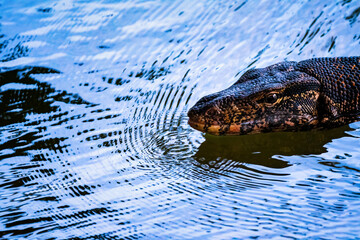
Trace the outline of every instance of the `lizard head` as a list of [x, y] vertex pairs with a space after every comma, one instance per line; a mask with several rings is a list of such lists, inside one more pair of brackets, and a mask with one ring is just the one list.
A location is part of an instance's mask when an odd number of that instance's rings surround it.
[[249, 70], [242, 75], [238, 81], [228, 88], [219, 92], [201, 98], [188, 112], [190, 126], [201, 131], [216, 135], [236, 135], [276, 131], [295, 131], [309, 129], [316, 127], [318, 123], [318, 102], [320, 87], [320, 82], [315, 78], [303, 72], [296, 69], [296, 62], [282, 62], [265, 68]]

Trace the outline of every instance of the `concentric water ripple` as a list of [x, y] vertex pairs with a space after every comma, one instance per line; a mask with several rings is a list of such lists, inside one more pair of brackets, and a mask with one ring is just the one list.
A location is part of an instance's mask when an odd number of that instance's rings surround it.
[[360, 55], [359, 8], [357, 1], [286, 2], [260, 1], [121, 1], [82, 2], [69, 0], [53, 1], [7, 2], [0, 5], [0, 239], [246, 239], [250, 238], [271, 239], [355, 239], [360, 237], [360, 206], [359, 123], [337, 129], [294, 133], [274, 133], [233, 137], [217, 137], [204, 135], [190, 128], [186, 112], [202, 96], [229, 87], [246, 69], [265, 66], [283, 60], [300, 60], [313, 57]]

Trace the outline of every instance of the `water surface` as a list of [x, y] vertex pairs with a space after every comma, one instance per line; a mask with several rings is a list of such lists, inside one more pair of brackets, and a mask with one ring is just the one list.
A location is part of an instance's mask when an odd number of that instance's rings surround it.
[[43, 1], [0, 1], [0, 238], [5, 239], [237, 239], [257, 238], [342, 239], [360, 238], [360, 123], [354, 123], [337, 129], [294, 133], [273, 133], [233, 137], [217, 137], [205, 135], [190, 128], [186, 112], [201, 96], [224, 89], [234, 83], [246, 70], [286, 60], [298, 61], [312, 57], [351, 56], [360, 54], [360, 6], [358, 1], [123, 1], [73, 1], [69, 0]]

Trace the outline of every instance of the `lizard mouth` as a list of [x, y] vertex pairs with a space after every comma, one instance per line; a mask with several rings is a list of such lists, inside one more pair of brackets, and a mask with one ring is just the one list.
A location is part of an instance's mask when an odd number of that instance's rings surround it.
[[193, 128], [200, 131], [204, 132], [205, 130], [205, 124], [203, 123], [199, 123], [201, 122], [194, 121], [190, 119], [189, 118], [188, 123], [192, 128]]
[[190, 118], [188, 122], [191, 127], [197, 130], [202, 132], [207, 133], [214, 135], [220, 135], [221, 126], [217, 124], [207, 125], [205, 125], [205, 123], [193, 121]]
[[222, 134], [231, 135], [239, 135], [239, 134], [241, 130], [241, 126], [236, 124], [221, 125], [217, 124], [211, 124], [209, 125], [204, 122], [196, 121], [189, 119], [188, 122], [191, 127], [199, 131], [210, 134], [215, 135], [224, 135]]
[[[188, 124], [193, 128], [199, 131], [210, 134], [215, 135], [233, 135], [254, 134], [264, 132], [264, 129], [266, 129], [266, 126], [260, 124], [256, 121], [250, 121], [244, 122], [240, 124], [236, 124], [234, 123], [226, 125], [212, 124], [208, 125], [203, 122], [194, 121], [190, 119], [189, 118]], [[271, 131], [278, 131], [281, 129], [274, 129]]]
[[318, 118], [308, 114], [301, 115], [297, 115], [285, 113], [279, 113], [275, 116], [265, 117], [258, 119], [250, 119], [243, 121], [234, 121], [232, 118], [230, 121], [226, 121], [208, 120], [201, 116], [197, 115], [192, 115], [190, 114], [188, 122], [191, 127], [199, 131], [210, 134], [215, 135], [237, 135], [254, 134], [264, 132], [292, 131], [298, 131], [311, 129], [319, 127], [318, 126], [319, 123]]

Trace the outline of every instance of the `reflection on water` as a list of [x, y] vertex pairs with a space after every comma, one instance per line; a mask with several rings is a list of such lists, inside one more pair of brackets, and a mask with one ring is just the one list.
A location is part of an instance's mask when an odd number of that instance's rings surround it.
[[360, 150], [360, 123], [336, 129], [319, 131], [288, 133], [273, 133], [234, 137], [217, 137], [204, 135], [188, 126], [186, 112], [202, 96], [228, 87], [246, 70], [253, 67], [262, 67], [285, 59], [297, 61], [312, 57], [358, 55], [360, 48], [358, 3], [354, 1], [304, 1], [300, 2], [272, 1], [122, 1], [89, 2], [66, 0], [52, 1], [9, 1], [0, 5], [0, 239], [173, 239], [322, 238], [359, 238]]
[[336, 138], [340, 138], [346, 136], [345, 131], [351, 129], [347, 126], [345, 126], [340, 128], [328, 130], [316, 131], [298, 132], [294, 133], [290, 132], [277, 132], [265, 134], [258, 134], [242, 136], [231, 136], [223, 137], [207, 135], [205, 140], [199, 148], [194, 157], [202, 163], [213, 164], [220, 166], [224, 165], [224, 161], [235, 161], [233, 162], [261, 165], [271, 168], [284, 168], [288, 166], [288, 162], [278, 159], [272, 157], [278, 155], [288, 156], [295, 155], [301, 155], [318, 154], [326, 152], [325, 144]]

